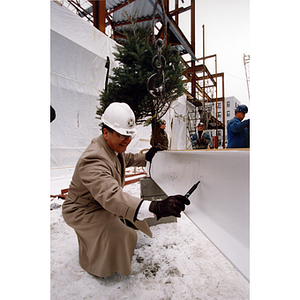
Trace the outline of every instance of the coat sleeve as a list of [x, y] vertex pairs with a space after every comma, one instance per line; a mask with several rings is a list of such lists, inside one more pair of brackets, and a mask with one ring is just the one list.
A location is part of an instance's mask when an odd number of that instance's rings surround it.
[[234, 120], [228, 123], [227, 129], [231, 131], [232, 132], [239, 132], [243, 130], [244, 128], [249, 127], [250, 121], [249, 119], [242, 122], [238, 122], [237, 120]]
[[79, 169], [80, 178], [82, 183], [90, 192], [95, 200], [100, 203], [103, 208], [112, 213], [118, 216], [131, 221], [134, 222], [134, 217], [137, 209], [141, 201], [142, 200], [123, 192], [122, 188], [114, 177], [112, 167], [113, 167], [107, 160], [93, 157], [85, 157], [80, 166]]
[[136, 166], [145, 167], [146, 165], [145, 154], [141, 154], [135, 153], [137, 154], [130, 153], [126, 153], [125, 156], [125, 166], [127, 167]]
[[192, 143], [196, 142], [197, 138], [197, 134], [196, 133], [192, 136], [191, 141]]
[[208, 144], [211, 140], [210, 135], [208, 133], [204, 133], [203, 136], [205, 139]]

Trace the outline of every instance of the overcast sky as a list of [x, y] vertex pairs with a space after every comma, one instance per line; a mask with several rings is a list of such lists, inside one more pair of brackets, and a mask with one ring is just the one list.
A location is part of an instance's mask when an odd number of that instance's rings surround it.
[[[205, 56], [217, 54], [217, 72], [225, 72], [225, 96], [234, 96], [243, 103], [249, 104], [246, 80], [243, 58], [243, 53], [250, 54], [250, 33], [249, 0], [195, 0], [196, 12], [196, 57], [199, 58], [203, 56], [203, 32], [202, 25], [205, 25]], [[179, 25], [182, 30], [190, 42], [190, 11], [181, 14]], [[190, 5], [190, 0], [184, 0], [184, 4], [179, 0], [179, 5], [187, 6]]]

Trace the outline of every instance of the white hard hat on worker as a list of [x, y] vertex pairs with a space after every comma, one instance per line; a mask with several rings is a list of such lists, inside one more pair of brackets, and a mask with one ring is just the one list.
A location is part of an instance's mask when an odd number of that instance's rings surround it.
[[104, 124], [120, 134], [123, 135], [129, 136], [133, 138], [136, 133], [137, 133], [135, 121], [135, 116], [132, 110], [128, 104], [124, 103], [117, 102], [113, 102], [107, 107], [102, 116], [101, 120]]

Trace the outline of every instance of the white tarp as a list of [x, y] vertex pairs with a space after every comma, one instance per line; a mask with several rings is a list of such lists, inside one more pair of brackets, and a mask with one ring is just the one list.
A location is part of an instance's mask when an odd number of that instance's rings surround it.
[[166, 120], [166, 131], [168, 135], [169, 139], [169, 148], [173, 150], [183, 150], [187, 149], [191, 146], [191, 142], [189, 138], [189, 134], [187, 130], [187, 104], [186, 95], [184, 95], [172, 103], [171, 107], [163, 118]]
[[[117, 43], [65, 7], [51, 1], [51, 104], [56, 113], [56, 119], [50, 124], [51, 150], [51, 193], [56, 194], [62, 189], [67, 187], [74, 167], [79, 157], [89, 144], [93, 138], [99, 136], [100, 132], [99, 124], [100, 120], [96, 118], [96, 108], [99, 104], [99, 94], [104, 89], [107, 70], [105, 66], [108, 55], [110, 59], [110, 68], [109, 72], [112, 76], [112, 68], [117, 66], [112, 53], [116, 51], [115, 47]], [[182, 97], [173, 103], [172, 108], [164, 118], [167, 122], [167, 131], [169, 139], [169, 146], [173, 149], [186, 149], [189, 142], [186, 138], [186, 96]], [[127, 148], [127, 152], [135, 153], [150, 147], [151, 126], [145, 127], [141, 125], [138, 128], [138, 133]]]
[[107, 56], [110, 58], [110, 75], [114, 66], [115, 66], [113, 54], [115, 42], [65, 7], [59, 5], [51, 0], [51, 104], [56, 113], [56, 118], [51, 124], [51, 168], [74, 166], [78, 158], [93, 138], [100, 134], [99, 125], [99, 121], [96, 117], [96, 108], [99, 104], [98, 100], [100, 91], [104, 89], [107, 69], [105, 67]]

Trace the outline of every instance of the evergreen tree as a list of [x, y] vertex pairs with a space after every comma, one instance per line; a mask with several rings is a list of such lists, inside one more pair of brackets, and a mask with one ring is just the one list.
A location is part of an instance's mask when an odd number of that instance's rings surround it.
[[[165, 80], [167, 78], [165, 93], [163, 99], [158, 99], [151, 95], [147, 89], [147, 82], [149, 77], [155, 73], [151, 63], [152, 59], [157, 53], [156, 47], [150, 43], [150, 38], [151, 34], [150, 29], [138, 28], [134, 26], [129, 30], [121, 32], [126, 38], [121, 45], [115, 46], [118, 52], [114, 52], [115, 60], [119, 62], [119, 66], [113, 69], [113, 75], [108, 77], [112, 80], [107, 86], [107, 89], [102, 91], [100, 95], [100, 107], [97, 108], [97, 115], [101, 116], [110, 103], [115, 102], [125, 102], [131, 107], [136, 117], [136, 124], [146, 123], [151, 124], [153, 129], [157, 121], [164, 115], [170, 106], [172, 102], [182, 95], [186, 90], [184, 82], [182, 80], [183, 65], [180, 60], [180, 55], [169, 44], [162, 48], [162, 54], [166, 60], [164, 71]], [[162, 83], [162, 78], [157, 81]], [[157, 87], [161, 85], [157, 82]]]

